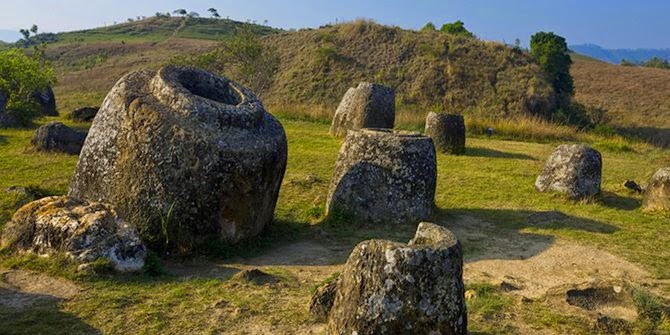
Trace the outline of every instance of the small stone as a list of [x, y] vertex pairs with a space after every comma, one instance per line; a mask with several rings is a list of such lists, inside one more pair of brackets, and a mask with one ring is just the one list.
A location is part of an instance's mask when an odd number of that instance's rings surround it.
[[327, 200], [327, 215], [342, 214], [357, 222], [376, 224], [415, 224], [430, 217], [433, 208], [437, 171], [435, 150], [431, 139], [418, 133], [378, 129], [350, 130], [340, 150], [329, 189]]
[[240, 273], [235, 274], [234, 279], [245, 282], [249, 282], [258, 285], [275, 284], [279, 282], [278, 278], [261, 270], [257, 269], [250, 269], [246, 270], [238, 272]]
[[644, 210], [651, 211], [670, 212], [670, 167], [666, 167], [658, 170], [652, 177], [644, 193], [643, 202], [642, 206]]
[[335, 113], [330, 130], [331, 134], [340, 137], [345, 136], [348, 130], [352, 130], [366, 128], [386, 128], [390, 129], [394, 127], [395, 115], [395, 94], [393, 89], [381, 85], [362, 82], [355, 88], [349, 88], [338, 107]]
[[[64, 196], [46, 197], [29, 203], [18, 210], [4, 228], [0, 242], [2, 249], [12, 249], [21, 252], [30, 252], [46, 256], [56, 253], [64, 253], [77, 262], [90, 263], [102, 258], [109, 260], [116, 271], [124, 272], [141, 270], [146, 256], [146, 249], [140, 240], [137, 231], [120, 218], [113, 207], [107, 204], [95, 202], [89, 202]], [[85, 270], [89, 265], [82, 265], [80, 269]]]
[[38, 151], [63, 152], [70, 154], [79, 154], [86, 138], [86, 133], [80, 132], [72, 129], [59, 122], [50, 122], [45, 125], [40, 127], [34, 132], [31, 143]]
[[543, 170], [536, 180], [535, 185], [536, 189], [542, 192], [546, 192], [551, 191], [566, 194], [570, 199], [577, 200], [594, 197], [600, 192], [602, 164], [602, 158], [599, 152], [587, 146], [578, 144], [566, 144], [558, 147], [546, 163]]
[[92, 122], [99, 110], [99, 107], [83, 107], [73, 111], [69, 114], [69, 118], [77, 122]]
[[626, 180], [623, 185], [626, 188], [637, 193], [642, 193], [643, 191], [642, 187], [634, 181], [632, 180]]
[[434, 144], [437, 150], [443, 153], [454, 154], [465, 154], [466, 131], [464, 119], [462, 115], [450, 114], [445, 114], [430, 112], [426, 118], [425, 127], [425, 134], [433, 139]]

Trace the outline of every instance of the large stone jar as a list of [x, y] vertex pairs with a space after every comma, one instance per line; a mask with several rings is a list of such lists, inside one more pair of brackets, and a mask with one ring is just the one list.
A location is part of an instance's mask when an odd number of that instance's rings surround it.
[[137, 227], [144, 241], [154, 247], [163, 245], [187, 252], [198, 246], [212, 242], [234, 243], [257, 234], [271, 222], [286, 164], [287, 144], [283, 126], [265, 110], [260, 101], [251, 91], [228, 79], [197, 69], [168, 66], [156, 71], [140, 71], [124, 76], [109, 93], [95, 119], [83, 148], [69, 191], [70, 196], [112, 203], [126, 220]]
[[437, 150], [443, 153], [454, 154], [465, 154], [466, 131], [464, 119], [462, 115], [454, 114], [446, 114], [430, 112], [426, 118], [425, 127], [425, 134], [433, 139], [435, 145]]
[[346, 135], [347, 131], [352, 129], [373, 128], [386, 128], [391, 129], [394, 127], [395, 115], [395, 91], [391, 88], [377, 84], [362, 82], [355, 88], [349, 88], [339, 105], [334, 115], [330, 131], [335, 136], [342, 137]]
[[335, 214], [346, 216], [353, 220], [363, 223], [382, 224], [386, 223], [395, 224], [410, 223], [415, 224], [430, 217], [433, 207], [437, 172], [435, 150], [431, 139], [418, 133], [383, 129], [364, 129], [360, 130], [350, 130], [340, 150], [327, 197], [327, 210], [329, 215]]

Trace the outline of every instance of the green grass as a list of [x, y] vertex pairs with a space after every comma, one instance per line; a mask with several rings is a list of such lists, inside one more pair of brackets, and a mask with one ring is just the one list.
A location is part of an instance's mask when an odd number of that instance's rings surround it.
[[[415, 227], [400, 227], [393, 229], [351, 226], [342, 221], [324, 221], [325, 195], [341, 141], [328, 135], [329, 124], [281, 117], [289, 142], [288, 165], [276, 212], [276, 221], [260, 238], [239, 246], [216, 251], [202, 260], [205, 265], [226, 262], [224, 274], [211, 277], [206, 269], [188, 276], [161, 275], [160, 266], [154, 275], [84, 275], [76, 273], [76, 266], [61, 258], [47, 259], [31, 256], [18, 257], [7, 253], [0, 254], [0, 267], [30, 269], [72, 279], [85, 290], [72, 300], [32, 308], [22, 313], [0, 308], [0, 323], [15, 334], [48, 333], [87, 333], [94, 329], [104, 333], [191, 333], [242, 332], [246, 326], [261, 324], [278, 333], [309, 327], [314, 323], [306, 311], [312, 288], [327, 279], [329, 274], [316, 278], [302, 278], [300, 267], [268, 265], [262, 269], [280, 278], [280, 285], [260, 286], [227, 280], [239, 269], [234, 260], [262, 254], [272, 247], [324, 233], [335, 243], [347, 248], [364, 239], [382, 237], [405, 242], [412, 236]], [[620, 256], [647, 269], [657, 278], [670, 279], [670, 226], [667, 218], [639, 211], [640, 197], [627, 191], [621, 184], [628, 178], [644, 183], [658, 167], [670, 165], [669, 152], [640, 145], [628, 151], [615, 146], [597, 145], [603, 153], [603, 195], [591, 202], [573, 202], [555, 195], [535, 192], [533, 183], [544, 162], [558, 143], [533, 143], [481, 138], [468, 138], [466, 156], [438, 155], [438, 177], [435, 221], [448, 224], [455, 214], [465, 214], [495, 223], [498, 229], [546, 235], [596, 246]], [[64, 194], [76, 164], [77, 157], [63, 154], [45, 154], [32, 152], [29, 145], [32, 129], [0, 130], [0, 191], [10, 186], [36, 185], [50, 193]], [[533, 329], [548, 328], [563, 332], [574, 329], [590, 330], [588, 323], [582, 319], [558, 314], [540, 302], [521, 303], [508, 294], [484, 284], [469, 283], [469, 287], [479, 292], [478, 298], [468, 302], [471, 330], [476, 333], [514, 333], [517, 327], [508, 321], [510, 313]], [[529, 214], [546, 210], [558, 210], [573, 218], [572, 223], [531, 226], [525, 221]], [[24, 200], [1, 195], [0, 200], [0, 218], [6, 219]], [[642, 296], [639, 300], [655, 319], [656, 301]], [[475, 251], [464, 243], [466, 257]], [[87, 125], [66, 123], [80, 127]], [[222, 256], [234, 257], [226, 261]]]

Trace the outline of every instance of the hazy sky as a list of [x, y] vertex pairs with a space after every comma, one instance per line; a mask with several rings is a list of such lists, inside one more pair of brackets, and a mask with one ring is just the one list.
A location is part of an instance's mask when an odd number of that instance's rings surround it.
[[438, 27], [445, 22], [463, 20], [468, 28], [482, 39], [504, 41], [511, 43], [519, 37], [525, 45], [530, 35], [537, 31], [553, 31], [567, 38], [569, 44], [593, 43], [610, 48], [624, 47], [629, 48], [670, 48], [670, 0], [551, 0], [387, 0], [284, 0], [280, 1], [262, 0], [113, 0], [0, 0], [0, 30], [17, 30], [35, 23], [44, 31], [56, 32], [95, 27], [124, 21], [130, 17], [153, 15], [157, 11], [166, 12], [180, 7], [204, 15], [209, 7], [216, 7], [222, 16], [240, 20], [268, 21], [269, 25], [285, 28], [317, 27], [327, 23], [364, 17], [373, 19], [381, 23], [415, 29], [432, 20]]

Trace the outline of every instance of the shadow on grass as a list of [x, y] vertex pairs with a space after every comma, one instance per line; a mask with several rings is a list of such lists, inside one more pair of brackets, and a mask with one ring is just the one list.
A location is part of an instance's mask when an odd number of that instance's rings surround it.
[[515, 153], [511, 153], [480, 147], [467, 147], [466, 150], [465, 156], [476, 157], [501, 158], [513, 159], [528, 160], [536, 160], [535, 158], [528, 155]]
[[624, 136], [636, 138], [645, 142], [653, 146], [660, 148], [666, 148], [670, 147], [670, 129], [665, 128], [645, 127], [624, 127], [615, 129], [617, 132]]
[[607, 207], [624, 210], [633, 210], [638, 209], [641, 205], [641, 200], [633, 197], [627, 197], [619, 195], [615, 193], [603, 191], [600, 196], [599, 201], [600, 202]]
[[9, 142], [8, 141], [5, 136], [0, 136], [0, 145], [5, 145]]
[[0, 321], [2, 334], [101, 334], [101, 332], [83, 321], [74, 315], [61, 311], [58, 307], [58, 303], [62, 299], [50, 295], [29, 293], [8, 289], [0, 288]]

